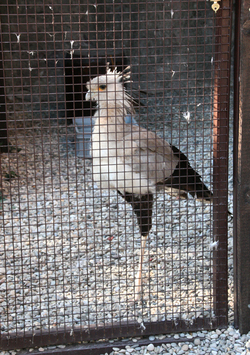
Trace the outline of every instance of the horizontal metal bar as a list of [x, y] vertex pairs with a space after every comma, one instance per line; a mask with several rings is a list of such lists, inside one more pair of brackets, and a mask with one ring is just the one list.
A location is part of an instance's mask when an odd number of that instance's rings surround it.
[[2, 334], [0, 340], [0, 350], [7, 350], [21, 348], [27, 348], [37, 346], [39, 347], [52, 345], [69, 344], [86, 341], [96, 341], [102, 339], [110, 339], [134, 336], [145, 336], [155, 334], [196, 331], [198, 330], [205, 329], [210, 330], [218, 327], [218, 320], [216, 319], [211, 320], [210, 318], [197, 318], [193, 320], [192, 324], [184, 320], [179, 320], [155, 322], [154, 323], [146, 322], [142, 324], [137, 323], [129, 323], [125, 322], [111, 325], [107, 324], [102, 327], [91, 326], [87, 328], [79, 327], [37, 332], [14, 333], [6, 335]]

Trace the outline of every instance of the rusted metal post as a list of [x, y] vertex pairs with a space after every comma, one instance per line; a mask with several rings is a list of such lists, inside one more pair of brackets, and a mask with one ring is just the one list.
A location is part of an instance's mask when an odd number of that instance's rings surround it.
[[250, 153], [250, 122], [249, 118], [250, 112], [250, 102], [249, 98], [250, 80], [250, 0], [243, 0], [238, 2], [238, 25], [236, 33], [237, 37], [236, 44], [236, 67], [237, 79], [235, 87], [236, 91], [236, 102], [238, 101], [239, 105], [235, 107], [236, 136], [234, 143], [235, 156], [234, 193], [235, 202], [234, 209], [234, 254], [235, 258], [234, 262], [235, 268], [235, 291], [236, 323], [239, 327], [241, 333], [247, 333], [250, 329], [250, 256], [250, 163], [249, 159]]
[[228, 165], [229, 113], [230, 68], [231, 16], [230, 4], [231, 0], [224, 1], [221, 8], [216, 14], [215, 43], [215, 78], [214, 101], [214, 117], [213, 121], [214, 125], [214, 151], [213, 155], [214, 195], [214, 225], [213, 230], [214, 236], [214, 240], [218, 242], [218, 249], [214, 250], [213, 267], [214, 305], [215, 314], [218, 319], [218, 326], [222, 327], [227, 325], [228, 317], [227, 280], [227, 210], [228, 188]]

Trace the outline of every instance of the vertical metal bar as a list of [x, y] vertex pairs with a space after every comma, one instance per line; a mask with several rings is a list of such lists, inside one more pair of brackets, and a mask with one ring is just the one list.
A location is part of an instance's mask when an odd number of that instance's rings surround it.
[[214, 195], [213, 203], [214, 215], [214, 224], [213, 226], [214, 240], [218, 242], [218, 249], [214, 250], [213, 263], [214, 308], [215, 314], [218, 320], [218, 326], [226, 326], [228, 319], [227, 272], [227, 212], [228, 186], [228, 154], [229, 126], [229, 102], [230, 80], [230, 35], [231, 23], [230, 0], [225, 0], [222, 7], [215, 16], [216, 27], [215, 34], [215, 72], [214, 95], [214, 116], [213, 120], [214, 126], [213, 134], [214, 136], [213, 159]]
[[239, 105], [235, 113], [235, 124], [237, 136], [235, 136], [235, 144], [237, 155], [235, 158], [234, 184], [235, 192], [235, 202], [234, 206], [236, 214], [234, 218], [235, 227], [234, 232], [235, 250], [234, 248], [235, 260], [235, 282], [237, 306], [236, 317], [238, 324], [241, 333], [247, 333], [250, 329], [250, 325], [249, 321], [250, 317], [250, 264], [249, 260], [250, 248], [250, 226], [249, 222], [250, 210], [250, 190], [249, 175], [250, 167], [249, 163], [250, 147], [249, 143], [250, 137], [250, 123], [249, 119], [250, 105], [248, 90], [250, 83], [250, 18], [249, 14], [250, 0], [239, 1], [237, 14], [238, 18], [237, 24], [241, 27], [239, 32], [239, 26], [236, 33], [239, 35], [236, 42], [239, 46], [239, 52], [236, 51], [237, 56], [236, 65], [239, 65], [235, 72], [238, 77], [236, 83], [236, 101]]
[[237, 285], [238, 283], [238, 275], [237, 270], [238, 266], [237, 253], [238, 255], [237, 248], [237, 196], [238, 188], [237, 179], [238, 181], [237, 174], [238, 148], [239, 119], [239, 82], [240, 50], [239, 51], [240, 43], [240, 26], [241, 4], [241, 0], [236, 3], [235, 16], [235, 26], [234, 49], [234, 119], [233, 156], [233, 201], [234, 199], [233, 208], [233, 215], [235, 216], [233, 226], [233, 234], [234, 256], [234, 286], [234, 325], [237, 329], [239, 326], [239, 321], [238, 296], [239, 298]]

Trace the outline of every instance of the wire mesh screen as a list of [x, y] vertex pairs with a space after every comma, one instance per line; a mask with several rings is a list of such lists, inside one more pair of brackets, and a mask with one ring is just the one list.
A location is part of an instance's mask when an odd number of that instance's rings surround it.
[[[93, 340], [113, 337], [209, 328], [225, 325], [227, 320], [227, 266], [226, 257], [227, 191], [227, 118], [220, 113], [227, 113], [229, 102], [228, 94], [230, 46], [230, 8], [227, 4], [215, 14], [209, 1], [151, 1], [41, 1], [21, 0], [1, 3], [1, 53], [2, 57], [1, 108], [1, 189], [0, 194], [1, 242], [0, 276], [1, 348], [9, 348]], [[224, 60], [221, 64], [221, 41], [224, 46]]]

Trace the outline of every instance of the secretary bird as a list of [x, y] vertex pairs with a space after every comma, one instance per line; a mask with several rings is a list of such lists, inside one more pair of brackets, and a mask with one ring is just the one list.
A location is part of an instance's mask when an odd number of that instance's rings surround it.
[[186, 156], [176, 148], [152, 132], [138, 126], [124, 123], [126, 115], [134, 113], [132, 97], [126, 91], [123, 84], [130, 81], [130, 70], [128, 66], [123, 72], [111, 71], [107, 66], [107, 73], [94, 78], [86, 84], [88, 91], [86, 95], [86, 100], [96, 101], [98, 105], [94, 116], [95, 122], [92, 138], [93, 180], [103, 189], [115, 189], [132, 207], [135, 214], [136, 214], [141, 236], [141, 245], [138, 270], [135, 282], [135, 289], [136, 301], [140, 298], [142, 287], [142, 271], [143, 257], [147, 238], [152, 226], [153, 193], [164, 188], [168, 194], [183, 198], [187, 198], [189, 194], [199, 199], [207, 201], [212, 201], [212, 194], [201, 180], [201, 176], [192, 168]]

